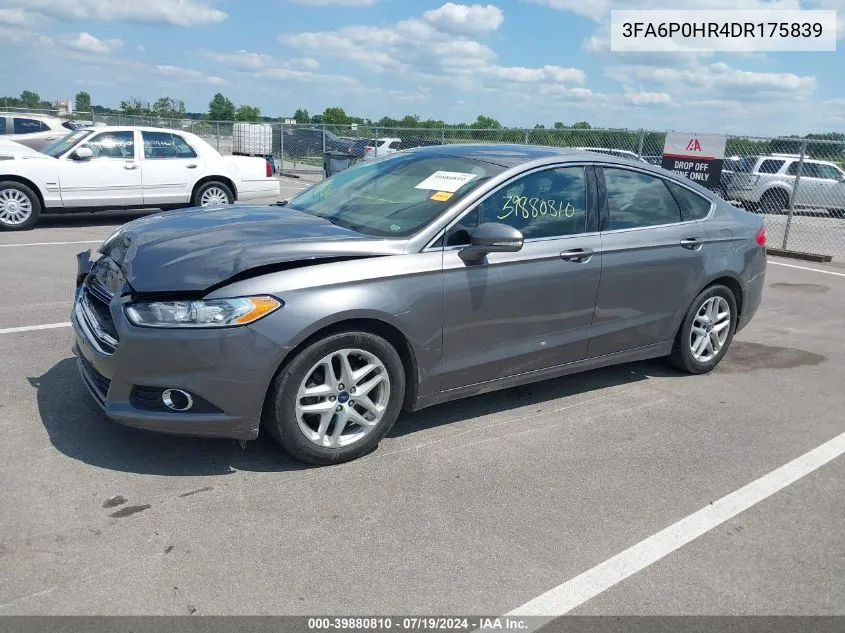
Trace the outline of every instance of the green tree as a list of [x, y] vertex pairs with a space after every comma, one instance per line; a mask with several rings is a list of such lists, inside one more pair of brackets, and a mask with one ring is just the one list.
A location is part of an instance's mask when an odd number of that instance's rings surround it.
[[565, 129], [566, 125], [563, 123], [559, 121], [558, 121], [554, 123], [554, 129], [559, 130]]
[[80, 112], [92, 112], [91, 98], [90, 94], [85, 91], [81, 91], [76, 94], [75, 99], [75, 103], [74, 107], [75, 111]]
[[151, 107], [151, 113], [156, 117], [168, 119], [174, 119], [185, 118], [186, 113], [184, 103], [180, 100], [176, 100], [170, 97], [164, 96], [156, 100]]
[[42, 104], [40, 96], [36, 92], [25, 90], [21, 93], [20, 100], [25, 108], [34, 109], [40, 109]]
[[572, 125], [572, 129], [592, 129], [591, 125], [588, 122], [584, 121], [580, 121], [582, 122], [577, 122]]
[[241, 105], [235, 113], [235, 121], [252, 122], [260, 121], [261, 116], [260, 108], [248, 105]]
[[299, 124], [308, 124], [311, 120], [307, 109], [300, 108], [295, 111], [293, 118]]
[[122, 114], [135, 116], [147, 116], [150, 112], [150, 106], [148, 102], [145, 102], [138, 98], [129, 98], [131, 99], [120, 101], [120, 110]]
[[350, 119], [342, 107], [327, 107], [323, 113], [323, 122], [327, 124], [331, 124], [344, 125], [350, 123]]
[[490, 117], [483, 115], [479, 115], [476, 120], [471, 126], [471, 127], [479, 129], [499, 129], [502, 127], [499, 121]]
[[215, 121], [230, 121], [234, 120], [235, 114], [235, 107], [232, 101], [220, 93], [216, 93], [209, 103], [208, 112], [208, 119]]

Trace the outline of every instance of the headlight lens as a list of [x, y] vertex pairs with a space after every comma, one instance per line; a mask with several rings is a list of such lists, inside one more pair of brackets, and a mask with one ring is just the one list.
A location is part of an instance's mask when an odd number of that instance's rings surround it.
[[224, 299], [176, 301], [146, 302], [130, 304], [125, 311], [130, 322], [137, 326], [171, 328], [178, 327], [197, 328], [237, 326], [252, 323], [281, 307], [283, 302], [269, 296], [256, 296]]

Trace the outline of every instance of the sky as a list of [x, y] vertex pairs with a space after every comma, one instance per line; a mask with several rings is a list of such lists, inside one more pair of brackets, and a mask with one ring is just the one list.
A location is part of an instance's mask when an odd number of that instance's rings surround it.
[[[80, 89], [90, 92], [94, 104], [117, 107], [121, 99], [136, 97], [149, 102], [164, 95], [184, 101], [189, 111], [205, 112], [214, 93], [221, 92], [238, 104], [256, 105], [268, 116], [291, 116], [298, 107], [315, 114], [331, 106], [342, 106], [349, 115], [375, 119], [410, 114], [450, 122], [473, 121], [481, 113], [511, 127], [588, 121], [592, 126], [754, 135], [799, 134], [845, 130], [845, 48], [845, 0], [499, 0], [491, 3], [465, 4], [432, 0], [0, 0], [0, 93], [12, 96], [31, 89], [47, 100], [72, 98]], [[701, 9], [810, 8], [838, 9], [837, 52], [697, 53], [625, 53], [609, 51], [610, 9], [671, 8]]]

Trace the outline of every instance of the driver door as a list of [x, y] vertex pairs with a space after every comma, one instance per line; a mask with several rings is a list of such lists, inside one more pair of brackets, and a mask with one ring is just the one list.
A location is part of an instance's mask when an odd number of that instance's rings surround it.
[[[568, 166], [542, 169], [505, 184], [469, 211], [447, 232], [444, 249], [444, 314], [442, 390], [448, 390], [531, 372], [586, 359], [601, 270], [601, 244], [595, 210], [595, 192], [592, 166]], [[501, 222], [519, 229], [525, 238], [523, 248], [519, 252], [491, 253], [477, 263], [464, 263], [458, 252], [469, 243], [469, 233], [482, 222]]]
[[[95, 135], [61, 158], [59, 172], [61, 195], [64, 207], [118, 207], [139, 206], [143, 203], [141, 174], [137, 153], [137, 145], [134, 131], [105, 131]], [[90, 159], [73, 159], [75, 150], [79, 147], [87, 147], [94, 153]]]

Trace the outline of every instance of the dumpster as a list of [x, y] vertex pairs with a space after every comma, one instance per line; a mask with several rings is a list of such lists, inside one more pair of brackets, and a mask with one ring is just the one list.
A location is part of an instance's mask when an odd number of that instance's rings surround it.
[[352, 156], [339, 152], [325, 152], [324, 157], [324, 173], [327, 178], [348, 168], [352, 160]]

